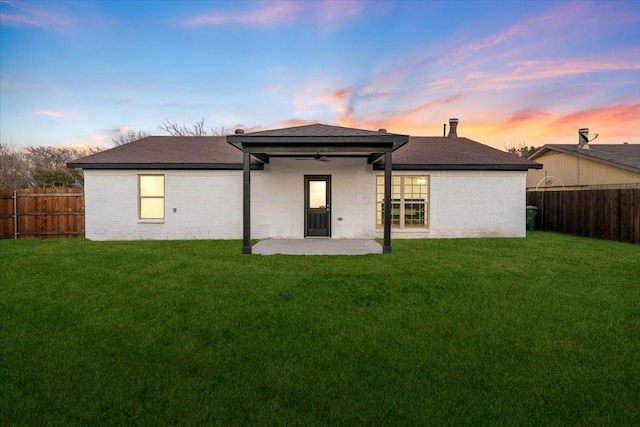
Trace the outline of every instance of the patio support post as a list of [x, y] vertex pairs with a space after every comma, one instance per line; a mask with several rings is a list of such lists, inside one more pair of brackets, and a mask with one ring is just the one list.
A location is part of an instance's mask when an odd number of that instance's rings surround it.
[[384, 197], [384, 228], [383, 249], [383, 253], [391, 253], [391, 210], [392, 212], [391, 204], [391, 187], [392, 181], [391, 177], [392, 167], [392, 152], [388, 150], [385, 154]]
[[242, 254], [252, 254], [250, 231], [251, 220], [250, 215], [250, 202], [251, 198], [250, 183], [250, 178], [251, 154], [244, 150], [243, 157], [243, 241]]

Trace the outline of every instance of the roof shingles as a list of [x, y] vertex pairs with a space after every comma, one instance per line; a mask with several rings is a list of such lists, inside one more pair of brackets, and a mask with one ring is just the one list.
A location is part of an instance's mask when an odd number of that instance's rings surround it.
[[499, 169], [522, 170], [541, 168], [543, 166], [534, 162], [503, 151], [498, 150], [466, 138], [430, 137], [410, 137], [409, 143], [393, 153], [393, 167], [400, 166], [404, 169], [409, 169], [412, 165], [423, 169]]
[[[82, 158], [69, 163], [68, 167], [93, 168], [131, 168], [135, 167], [148, 168], [150, 165], [157, 168], [166, 165], [171, 168], [179, 168], [181, 164], [186, 168], [200, 168], [204, 169], [227, 168], [233, 168], [229, 165], [242, 165], [242, 152], [226, 142], [226, 138], [222, 136], [186, 137], [160, 136], [151, 136], [136, 141]], [[254, 161], [256, 165], [260, 162]]]
[[370, 137], [384, 135], [385, 133], [367, 130], [352, 128], [328, 125], [316, 123], [316, 124], [269, 130], [252, 132], [243, 134], [244, 136], [259, 137], [355, 137], [353, 136]]
[[[229, 143], [225, 137], [187, 137], [151, 136], [68, 163], [68, 167], [91, 168], [130, 169], [134, 168], [157, 169], [167, 168], [180, 169], [242, 169], [242, 152]], [[424, 137], [410, 137], [408, 142], [393, 152], [394, 169], [419, 169], [462, 170], [466, 169], [487, 170], [518, 170], [537, 169], [543, 167], [538, 163], [489, 147], [466, 138]], [[287, 138], [308, 136], [346, 137], [361, 136], [365, 137], [378, 136], [384, 133], [325, 125], [309, 125], [297, 127], [257, 132], [243, 135]], [[262, 168], [263, 164], [253, 158], [251, 168]], [[383, 163], [377, 163], [373, 167], [380, 168]]]

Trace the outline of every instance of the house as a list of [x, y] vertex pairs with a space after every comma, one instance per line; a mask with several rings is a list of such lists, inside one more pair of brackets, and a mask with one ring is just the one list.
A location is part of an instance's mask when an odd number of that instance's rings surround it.
[[563, 144], [546, 144], [528, 158], [544, 165], [542, 169], [529, 171], [527, 178], [527, 190], [561, 190], [594, 189], [640, 188], [640, 144], [588, 144], [588, 129], [580, 129], [585, 138], [581, 137], [577, 145]]
[[419, 137], [319, 124], [247, 133], [240, 130], [228, 137], [186, 137], [152, 136], [71, 162], [67, 166], [83, 169], [85, 177], [86, 237], [93, 240], [163, 239], [243, 239], [243, 253], [251, 253], [251, 239], [325, 237], [336, 239], [384, 238], [383, 251], [390, 252], [390, 238], [482, 237], [525, 237], [525, 185], [527, 169], [541, 167], [533, 162], [457, 136], [457, 119], [451, 119], [448, 137]]

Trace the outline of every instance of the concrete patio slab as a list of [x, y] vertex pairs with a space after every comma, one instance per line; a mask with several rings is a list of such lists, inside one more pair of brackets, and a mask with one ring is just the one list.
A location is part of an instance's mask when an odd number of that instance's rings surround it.
[[269, 255], [277, 254], [300, 255], [352, 255], [377, 254], [382, 253], [382, 246], [374, 240], [352, 239], [306, 238], [308, 239], [268, 239], [262, 240], [255, 244], [252, 249], [252, 254]]

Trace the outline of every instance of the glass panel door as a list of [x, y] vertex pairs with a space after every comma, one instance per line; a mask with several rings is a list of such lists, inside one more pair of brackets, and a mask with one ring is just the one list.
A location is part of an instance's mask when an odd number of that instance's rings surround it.
[[310, 236], [317, 236], [330, 237], [330, 176], [305, 176], [305, 237]]

